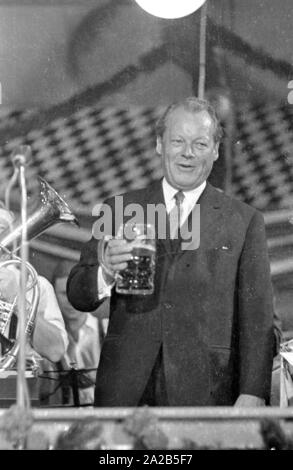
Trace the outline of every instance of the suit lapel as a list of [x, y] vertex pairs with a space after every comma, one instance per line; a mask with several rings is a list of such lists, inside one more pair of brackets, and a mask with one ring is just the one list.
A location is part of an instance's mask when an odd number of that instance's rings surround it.
[[[200, 245], [204, 236], [205, 240], [212, 238], [221, 220], [222, 210], [221, 210], [223, 199], [221, 192], [213, 187], [208, 182], [206, 187], [199, 199], [197, 203], [200, 207], [199, 221], [200, 227], [194, 227], [192, 231], [192, 220], [197, 221], [197, 217], [190, 214], [184, 225], [186, 225], [185, 229], [188, 227], [189, 233], [195, 232], [195, 241], [197, 237], [196, 233], [199, 228], [200, 238], [199, 243]], [[178, 249], [178, 254], [182, 254], [186, 251], [199, 248], [197, 245], [194, 249], [192, 242], [189, 247], [188, 244], [181, 239]], [[183, 250], [182, 248], [182, 242], [186, 244]], [[195, 205], [192, 211], [198, 210]], [[182, 231], [184, 230], [183, 226]]]

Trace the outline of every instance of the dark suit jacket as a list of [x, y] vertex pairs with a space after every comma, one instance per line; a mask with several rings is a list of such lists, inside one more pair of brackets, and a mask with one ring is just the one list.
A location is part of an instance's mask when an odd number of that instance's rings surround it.
[[[228, 197], [208, 184], [198, 202], [200, 206], [200, 247], [196, 250], [171, 253], [169, 241], [157, 240], [157, 260], [154, 295], [143, 296], [119, 295], [113, 290], [111, 298], [109, 328], [102, 349], [96, 384], [96, 406], [136, 406], [143, 392], [161, 345], [163, 346], [163, 361], [170, 406], [233, 405], [239, 394], [249, 394], [268, 399], [269, 395], [273, 350], [273, 313], [272, 292], [263, 218], [261, 214], [246, 204]], [[97, 242], [94, 238], [83, 246], [80, 261], [70, 273], [67, 286], [68, 298], [75, 308], [86, 311], [96, 309], [100, 303], [97, 297]], [[147, 203], [164, 202], [161, 181], [148, 188], [123, 195], [124, 205], [135, 202], [145, 207]], [[114, 207], [114, 198], [107, 202]]]

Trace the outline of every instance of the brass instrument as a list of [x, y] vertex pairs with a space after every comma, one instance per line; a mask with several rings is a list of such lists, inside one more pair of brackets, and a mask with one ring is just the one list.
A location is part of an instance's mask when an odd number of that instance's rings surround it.
[[[27, 219], [27, 239], [30, 240], [38, 236], [50, 227], [59, 222], [71, 222], [78, 225], [77, 220], [70, 210], [67, 204], [49, 184], [43, 179], [39, 177], [39, 182], [40, 190], [34, 206], [30, 214]], [[19, 348], [18, 342], [7, 338], [5, 334], [14, 311], [17, 306], [17, 299], [9, 303], [0, 298], [0, 342], [2, 346], [2, 357], [0, 357], [0, 371], [10, 369], [15, 365]], [[15, 256], [15, 252], [20, 248], [22, 225], [17, 221], [13, 226], [3, 232], [0, 236], [0, 267], [21, 266], [21, 259]], [[30, 301], [27, 300], [27, 315], [25, 332], [26, 340], [28, 341], [33, 331], [40, 295], [40, 289], [38, 279], [38, 274], [31, 264], [27, 262], [27, 274], [28, 284], [26, 290], [27, 294], [31, 290]]]

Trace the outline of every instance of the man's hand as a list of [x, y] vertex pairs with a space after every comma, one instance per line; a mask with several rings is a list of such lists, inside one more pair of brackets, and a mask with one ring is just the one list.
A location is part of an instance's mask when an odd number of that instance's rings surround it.
[[259, 397], [253, 395], [245, 394], [241, 394], [237, 399], [234, 405], [236, 407], [260, 407], [265, 406], [265, 400]]
[[18, 292], [18, 286], [17, 277], [16, 277], [15, 273], [4, 267], [0, 268], [0, 299], [5, 301], [11, 303], [13, 302]]
[[103, 270], [103, 275], [108, 278], [112, 275], [112, 282], [118, 272], [122, 270], [126, 269], [128, 261], [132, 259], [132, 246], [125, 240], [112, 238], [108, 242], [103, 256], [103, 260], [99, 260], [101, 263]]

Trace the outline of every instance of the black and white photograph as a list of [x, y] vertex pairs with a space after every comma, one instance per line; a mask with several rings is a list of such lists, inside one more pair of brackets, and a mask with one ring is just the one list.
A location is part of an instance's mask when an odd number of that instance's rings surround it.
[[194, 450], [293, 450], [293, 234], [293, 0], [0, 0], [0, 450], [95, 450], [95, 463], [133, 467], [145, 464], [194, 465]]

